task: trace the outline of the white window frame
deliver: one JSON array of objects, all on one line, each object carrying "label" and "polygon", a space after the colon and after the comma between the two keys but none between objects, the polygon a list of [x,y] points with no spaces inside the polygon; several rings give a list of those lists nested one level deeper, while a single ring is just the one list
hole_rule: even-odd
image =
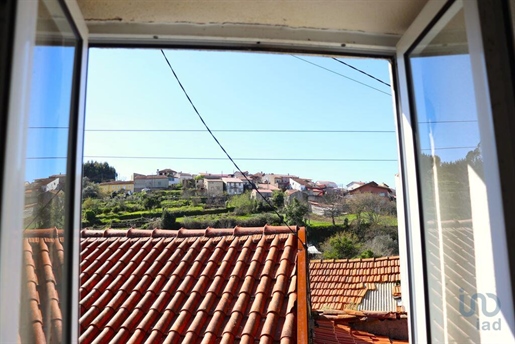
[{"label": "white window frame", "polygon": [[[24,187],[26,140],[27,135],[29,94],[31,82],[32,53],[35,40],[37,11],[37,2],[29,1],[18,1],[16,5],[16,12],[15,31],[11,80],[10,84],[9,105],[6,137],[5,168],[3,172],[2,209],[0,224],[1,234],[0,247],[0,296],[0,343],[18,343],[19,316],[19,302],[21,294],[21,282],[22,256],[21,252],[23,220],[22,216],[24,208]],[[21,195],[17,197],[12,195]]]},{"label": "white window frame", "polygon": [[[345,54],[396,59],[391,69],[394,82],[392,89],[395,106],[398,111],[395,115],[398,132],[399,170],[398,201],[400,252],[406,259],[401,260],[403,303],[408,312],[411,343],[427,343],[427,312],[424,269],[424,258],[420,249],[424,245],[421,233],[415,153],[404,54],[448,2],[440,0],[430,0],[397,44],[397,53],[390,48],[379,49],[373,41],[371,46],[351,46],[342,50],[340,36],[329,33],[319,34],[318,39],[308,44],[295,37],[295,33],[282,30],[278,40],[264,40],[261,48],[282,51],[307,51],[317,54]],[[0,342],[17,342],[22,259],[20,252],[22,232],[14,228],[22,228],[23,198],[11,195],[24,195],[24,182],[26,135],[28,120],[27,107],[30,87],[31,53],[34,45],[37,8],[37,1],[18,1],[13,68],[9,103],[15,105],[9,108],[8,119],[6,157],[8,164],[2,176],[3,182],[2,204],[0,252],[0,280],[9,282],[0,286]],[[494,258],[495,268],[490,271],[495,283],[509,275],[508,255],[503,249],[506,238],[497,160],[491,110],[481,36],[481,32],[476,1],[466,0],[465,4],[467,27],[474,68],[474,80],[479,93],[478,106],[488,116],[483,116],[481,136],[489,138],[489,144],[482,147],[485,157],[485,174],[489,190],[493,190],[494,195],[489,203],[492,230],[489,237],[493,241],[489,247]],[[88,38],[92,43],[107,46],[153,46],[189,45],[193,48],[257,48],[252,37],[240,37],[233,31],[234,38],[216,37],[195,36],[195,31],[186,38],[173,35],[162,37],[157,42],[151,34],[145,35],[89,36],[82,14],[75,0],[62,0],[66,4],[78,30],[83,39],[77,136],[76,171],[74,201],[74,228],[80,228],[81,176],[83,152],[85,92],[88,50]],[[80,258],[78,249],[74,250],[72,275],[68,277],[74,291],[73,300],[71,338],[78,338],[79,274]],[[512,290],[510,283],[496,283],[498,293],[509,306],[506,314],[507,328],[514,328]],[[80,248],[80,237],[78,229],[73,237],[73,248]]]},{"label": "white window frame", "polygon": [[[16,1],[16,11],[12,73],[9,91],[8,124],[6,135],[5,167],[3,173],[2,206],[0,224],[0,297],[0,343],[17,343],[19,338],[20,295],[22,288],[22,263],[23,217],[25,185],[25,160],[29,115],[33,53],[35,43],[38,1]],[[77,130],[75,138],[70,136],[69,140],[76,139],[75,166],[75,184],[72,190],[81,190],[84,122],[85,90],[87,71],[88,41],[88,30],[79,7],[75,0],[58,0],[66,7],[72,21],[82,39],[82,46],[78,47],[80,66],[80,71],[76,71],[81,80],[72,82],[78,86],[77,108],[71,110],[77,114]],[[78,231],[70,231],[69,236],[72,240],[69,244],[73,249],[70,256],[73,262],[65,261],[72,266],[64,273],[63,278],[70,283],[69,288],[73,293],[68,297],[78,302],[71,302],[72,309],[64,310],[65,316],[63,329],[65,338],[78,338],[80,262],[80,235]],[[81,191],[73,193],[73,228],[80,228],[81,220]]]},{"label": "white window frame", "polygon": [[[416,153],[414,145],[414,125],[410,107],[410,93],[408,85],[408,75],[406,65],[406,56],[409,50],[433,23],[442,11],[452,11],[456,7],[463,6],[476,96],[481,141],[484,166],[485,182],[488,193],[486,216],[489,230],[476,233],[476,256],[491,257],[491,261],[476,261],[476,275],[482,275],[478,281],[477,290],[484,293],[494,291],[502,303],[501,315],[503,326],[501,331],[480,331],[481,342],[504,343],[513,342],[515,338],[511,331],[515,326],[511,283],[509,279],[510,273],[500,178],[492,109],[489,93],[491,86],[488,81],[482,38],[482,30],[486,30],[480,23],[477,2],[469,0],[460,0],[445,2],[437,0],[430,0],[416,19],[405,33],[397,45],[397,79],[400,96],[398,97],[400,113],[398,117],[398,124],[401,137],[400,142],[405,145],[401,150],[402,167],[404,179],[402,186],[408,189],[400,193],[401,197],[405,197],[405,219],[408,230],[405,242],[407,247],[401,247],[401,251],[407,250],[408,273],[410,304],[406,305],[410,320],[410,342],[426,343],[430,337],[430,321],[428,312],[427,287],[425,268],[425,259],[422,249],[424,242],[421,229],[416,164]],[[438,21],[434,27],[441,25]],[[403,287],[403,295],[407,292]]]}]

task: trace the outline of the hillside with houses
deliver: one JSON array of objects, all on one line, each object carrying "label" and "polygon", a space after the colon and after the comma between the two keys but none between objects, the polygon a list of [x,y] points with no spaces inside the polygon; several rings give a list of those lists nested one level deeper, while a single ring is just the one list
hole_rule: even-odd
[{"label": "hillside with houses", "polygon": [[153,175],[143,175],[135,172],[131,181],[111,181],[98,184],[100,191],[106,194],[125,192],[129,195],[136,192],[150,192],[158,190],[179,189],[210,197],[228,197],[250,192],[252,199],[262,200],[271,198],[274,191],[284,191],[286,203],[295,198],[310,203],[310,210],[315,209],[315,213],[323,213],[326,208],[330,207],[324,196],[336,194],[343,196],[351,196],[358,193],[371,193],[394,200],[396,196],[394,189],[384,183],[351,181],[344,189],[331,181],[317,181],[288,174],[265,173],[261,172],[253,174],[247,172],[230,174],[221,174],[205,173],[193,174],[164,169]]},{"label": "hillside with houses", "polygon": [[[257,227],[267,225],[299,225],[308,227],[308,238],[314,252],[323,252],[327,258],[352,258],[356,256],[396,254],[397,232],[395,190],[384,183],[353,181],[342,187],[331,181],[312,179],[294,174],[237,172],[232,174],[202,173],[192,173],[174,170],[169,168],[156,170],[155,174],[147,175],[135,172],[130,181],[116,180],[114,168],[99,164],[105,171],[100,176],[90,175],[83,180],[82,227],[94,229],[121,228],[151,228],[174,229],[185,228],[198,229],[242,226]],[[54,175],[27,183],[26,188],[27,199],[35,200],[26,204],[25,221],[28,228],[47,228],[56,223],[64,223],[64,219],[56,218],[63,213],[57,210],[63,207],[63,194],[66,188],[66,178],[62,175]],[[345,248],[333,250],[339,245]]]}]

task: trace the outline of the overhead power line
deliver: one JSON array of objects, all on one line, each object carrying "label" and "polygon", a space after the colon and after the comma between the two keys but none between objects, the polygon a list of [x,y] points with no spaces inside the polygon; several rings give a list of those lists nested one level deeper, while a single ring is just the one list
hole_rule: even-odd
[{"label": "overhead power line", "polygon": [[[211,132],[225,132],[236,133],[240,132],[245,133],[395,133],[395,130],[300,130],[290,129],[292,130],[284,129],[217,129],[212,129]],[[206,132],[206,130],[200,129],[87,129],[86,132]]]},{"label": "overhead power line", "polygon": [[[396,162],[398,159],[379,159],[339,158],[272,158],[250,157],[234,157],[233,160],[246,161],[290,161],[335,162]],[[132,156],[110,155],[87,155],[83,158],[112,159],[140,159],[171,160],[226,160],[226,158],[220,157],[187,157],[165,156]],[[66,157],[34,157],[26,159],[66,159]]]},{"label": "overhead power line", "polygon": [[477,148],[477,146],[462,146],[460,147],[444,147],[426,148],[422,148],[421,151],[432,151],[433,149],[436,150],[458,150],[463,149],[472,150]]},{"label": "overhead power line", "polygon": [[290,55],[293,57],[305,62],[306,63],[310,64],[327,71],[345,78],[354,82],[362,85],[389,96],[391,96],[391,94],[389,93],[367,84],[359,81],[337,72],[312,62],[299,57],[294,55]]},{"label": "overhead power line", "polygon": [[364,71],[345,62],[340,60],[333,57],[332,59],[342,64],[367,76],[389,87],[391,86],[391,85],[376,77]]},{"label": "overhead power line", "polygon": [[307,249],[307,245],[287,223],[283,220],[283,216],[280,215],[276,209],[269,200],[265,198],[253,182],[246,176],[233,159],[222,145],[218,140],[209,127],[199,112],[183,86],[179,78],[168,59],[163,50],[161,48],[161,52],[165,60],[179,85],[192,107],[195,112],[206,129],[210,134],[214,140],[227,157],[232,163],[237,170],[238,170],[251,186],[261,197],[274,211],[281,221],[283,223],[287,226],[291,233],[295,235],[306,251]]}]

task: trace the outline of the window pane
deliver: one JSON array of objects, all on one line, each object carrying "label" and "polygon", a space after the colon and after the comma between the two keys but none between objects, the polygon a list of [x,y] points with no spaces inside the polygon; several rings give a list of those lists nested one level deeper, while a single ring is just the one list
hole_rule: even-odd
[{"label": "window pane", "polygon": [[[63,232],[67,215],[65,205],[68,196],[65,192],[69,137],[68,132],[70,120],[73,72],[77,41],[70,25],[57,0],[38,1],[38,15],[36,41],[33,53],[33,64],[27,149],[24,223],[23,261],[26,273],[24,277],[20,317],[20,342],[35,342],[42,340],[49,342],[62,342],[62,316],[59,303],[64,300],[62,279],[64,264]],[[35,229],[45,229],[46,235],[38,236],[45,239],[30,238]]]},{"label": "window pane", "polygon": [[475,263],[478,258],[475,252],[474,231],[489,229],[478,225],[476,205],[485,202],[486,196],[477,112],[474,93],[471,63],[468,49],[463,9],[453,15],[449,14],[433,27],[409,55],[413,100],[417,126],[416,131],[418,168],[424,233],[431,338],[433,342],[466,343],[480,343],[478,324],[478,307],[471,308],[469,303],[482,296],[477,294],[476,269]]}]

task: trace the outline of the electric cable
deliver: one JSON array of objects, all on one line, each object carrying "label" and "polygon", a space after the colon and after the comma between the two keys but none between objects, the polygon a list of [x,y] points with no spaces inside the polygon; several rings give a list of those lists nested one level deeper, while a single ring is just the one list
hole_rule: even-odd
[{"label": "electric cable", "polygon": [[389,87],[391,87],[391,85],[376,77],[362,70],[347,63],[333,57],[332,58],[332,59],[340,63],[365,75],[385,85]]},{"label": "electric cable", "polygon": [[379,89],[357,80],[349,77],[317,64],[304,59],[294,55],[290,55],[293,57],[305,62],[306,63],[310,64],[327,71],[340,76],[357,83],[389,96],[391,96],[391,94],[383,91]]},{"label": "electric cable", "polygon": [[[375,133],[395,133],[395,130],[310,130],[298,129],[300,130],[292,129],[212,129],[211,132],[228,132],[257,133]],[[85,132],[204,132],[207,130],[199,129],[86,129]]]},{"label": "electric cable", "polygon": [[240,172],[251,186],[272,209],[274,209],[274,213],[278,216],[281,222],[285,224],[292,234],[296,236],[306,251],[307,251],[307,244],[299,237],[297,232],[292,229],[284,220],[283,216],[279,214],[275,206],[273,206],[269,200],[265,198],[254,183],[246,176],[233,159],[218,140],[202,117],[185,89],[182,84],[175,71],[169,61],[163,50],[161,48],[161,52],[165,60],[183,92],[186,97],[197,115],[206,129],[210,134],[214,140],[227,157],[233,164],[236,169]]},{"label": "electric cable", "polygon": [[[247,161],[307,161],[330,162],[397,162],[397,159],[367,159],[351,158],[353,159],[337,158],[270,158],[248,157],[235,157],[234,160]],[[228,158],[218,157],[195,157],[153,156],[134,156],[112,155],[85,155],[84,158],[97,159],[132,159],[175,160],[225,160]],[[26,159],[36,160],[59,159],[66,159],[66,157],[30,157]]]}]

